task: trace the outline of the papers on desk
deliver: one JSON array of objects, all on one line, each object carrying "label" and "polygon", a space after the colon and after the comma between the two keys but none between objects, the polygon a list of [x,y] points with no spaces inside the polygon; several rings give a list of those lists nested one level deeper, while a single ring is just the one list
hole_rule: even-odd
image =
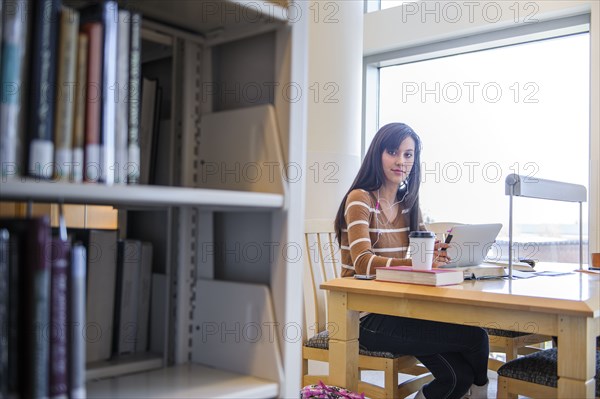
[{"label": "papers on desk", "polygon": [[539,271],[525,272],[517,270],[513,270],[513,278],[524,279],[526,279],[538,276],[552,276],[550,277],[565,275],[572,274],[572,272],[546,271]]},{"label": "papers on desk", "polygon": [[524,279],[532,278],[537,276],[537,273],[533,272],[525,272],[517,270],[513,270],[512,274],[513,278]]}]

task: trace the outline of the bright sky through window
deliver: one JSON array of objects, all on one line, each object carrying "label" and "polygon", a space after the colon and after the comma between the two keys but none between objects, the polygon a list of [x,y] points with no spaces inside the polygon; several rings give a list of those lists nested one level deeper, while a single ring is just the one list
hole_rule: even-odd
[{"label": "bright sky through window", "polygon": [[[380,126],[393,121],[401,121],[410,125],[423,139],[421,206],[425,215],[433,221],[458,221],[466,223],[501,222],[505,227],[501,235],[506,233],[508,224],[508,200],[504,193],[504,179],[510,172],[589,186],[589,33],[581,34],[413,63],[382,68],[380,76]],[[574,204],[520,198],[515,203],[516,232],[524,239],[535,236],[542,240],[571,239],[578,234],[579,206]],[[587,231],[587,203],[584,209],[584,235]],[[375,132],[367,132],[367,144]]]}]

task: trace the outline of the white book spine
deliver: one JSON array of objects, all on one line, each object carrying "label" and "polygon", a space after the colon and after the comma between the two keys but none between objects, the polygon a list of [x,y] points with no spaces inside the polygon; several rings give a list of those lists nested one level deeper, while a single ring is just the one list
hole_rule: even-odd
[{"label": "white book spine", "polygon": [[72,398],[82,399],[86,398],[85,377],[86,349],[85,337],[86,331],[85,327],[86,323],[85,312],[86,290],[86,250],[84,246],[80,244],[75,244],[72,250],[70,310],[71,316],[71,320],[70,324],[73,328],[71,337],[70,352],[71,363],[70,367],[71,395]]}]

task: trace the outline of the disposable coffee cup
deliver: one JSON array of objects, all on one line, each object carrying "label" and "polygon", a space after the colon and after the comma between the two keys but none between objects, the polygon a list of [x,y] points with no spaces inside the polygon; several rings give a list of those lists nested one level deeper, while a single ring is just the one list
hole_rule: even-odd
[{"label": "disposable coffee cup", "polygon": [[413,270],[431,270],[432,268],[435,240],[435,233],[428,231],[414,231],[409,233],[410,249]]}]

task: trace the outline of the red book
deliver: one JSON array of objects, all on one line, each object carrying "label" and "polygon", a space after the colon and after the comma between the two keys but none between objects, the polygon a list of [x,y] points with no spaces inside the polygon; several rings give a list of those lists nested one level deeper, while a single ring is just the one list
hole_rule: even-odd
[{"label": "red book", "polygon": [[380,267],[376,268],[376,280],[414,284],[437,286],[459,284],[463,282],[463,270],[436,269],[428,270],[416,270],[408,266],[394,266],[392,267]]}]

